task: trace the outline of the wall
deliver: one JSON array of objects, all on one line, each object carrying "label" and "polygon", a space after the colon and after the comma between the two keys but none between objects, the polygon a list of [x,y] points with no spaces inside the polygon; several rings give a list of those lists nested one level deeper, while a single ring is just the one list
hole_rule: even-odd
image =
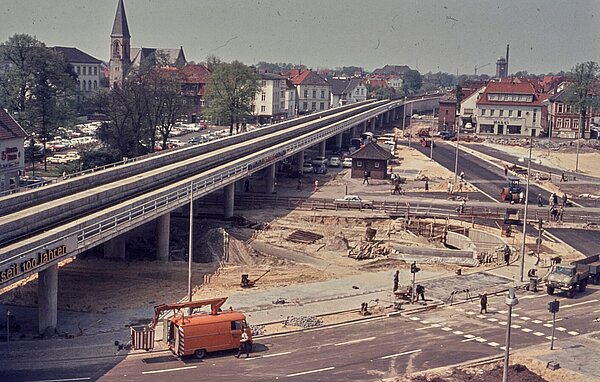
[{"label": "wall", "polygon": [[14,187],[18,186],[19,170],[24,170],[24,143],[23,138],[17,138],[0,141],[0,191],[4,191],[9,189],[11,184],[10,180],[12,179]]}]

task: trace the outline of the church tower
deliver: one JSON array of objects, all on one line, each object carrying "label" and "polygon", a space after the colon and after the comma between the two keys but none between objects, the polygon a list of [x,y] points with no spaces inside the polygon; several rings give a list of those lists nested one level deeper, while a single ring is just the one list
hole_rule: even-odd
[{"label": "church tower", "polygon": [[110,75],[109,82],[110,88],[114,88],[116,86],[121,86],[131,63],[130,58],[130,36],[123,0],[119,0],[111,35],[111,50],[109,66],[110,70]]}]

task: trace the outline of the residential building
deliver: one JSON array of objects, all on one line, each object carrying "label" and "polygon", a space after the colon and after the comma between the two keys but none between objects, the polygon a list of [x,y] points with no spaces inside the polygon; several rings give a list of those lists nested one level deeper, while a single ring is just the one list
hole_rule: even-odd
[{"label": "residential building", "polygon": [[95,58],[77,48],[71,47],[63,47],[57,46],[52,48],[54,50],[63,54],[66,63],[72,66],[74,71],[77,75],[78,89],[84,98],[99,87],[101,82],[100,80],[102,75],[101,70],[102,61]]},{"label": "residential building", "polygon": [[128,72],[131,67],[138,67],[143,64],[182,68],[186,63],[186,58],[182,46],[178,49],[138,48],[131,48],[131,39],[123,0],[119,0],[111,34],[111,57],[109,63],[110,70],[109,85],[111,88],[121,85]]},{"label": "residential building", "polygon": [[387,83],[389,87],[393,88],[394,90],[398,92],[402,90],[403,81],[401,76],[399,75],[389,75],[387,79]]},{"label": "residential building", "polygon": [[438,122],[438,131],[451,130],[455,131],[456,127],[456,98],[453,96],[442,97],[439,101]]},{"label": "residential building", "polygon": [[372,141],[350,155],[352,159],[351,178],[363,178],[365,171],[367,172],[369,177],[373,179],[385,179],[387,175],[387,170],[388,162],[393,156],[388,147],[381,146],[376,142]]},{"label": "residential building", "polygon": [[299,114],[320,111],[329,109],[331,104],[331,86],[327,81],[311,70],[303,70],[298,74],[291,78],[290,79],[296,88],[296,93]]},{"label": "residential building", "polygon": [[286,77],[277,74],[269,73],[259,73],[260,79],[260,89],[255,95],[254,99],[251,106],[251,112],[256,118],[258,123],[271,123],[275,121],[284,119],[294,114],[288,114],[289,110],[289,101],[286,108],[286,99],[290,98],[285,94],[289,91]]},{"label": "residential building", "polygon": [[185,99],[185,113],[187,116],[189,122],[194,123],[200,122],[203,119],[204,109],[206,105],[206,89],[210,79],[211,71],[204,65],[195,65],[187,65],[180,69],[181,79],[181,89]]},{"label": "residential building", "polygon": [[288,79],[286,79],[286,90],[285,95],[284,106],[286,113],[288,117],[293,117],[298,114],[297,95],[296,89],[293,83]]},{"label": "residential building", "polygon": [[477,102],[483,93],[485,89],[485,85],[479,84],[480,85],[469,85],[469,88],[464,87],[462,88],[463,96],[464,97],[461,103],[458,113],[460,115],[459,119],[459,123],[462,128],[466,128],[470,123],[471,128],[477,131]]},{"label": "residential building", "polygon": [[344,105],[363,101],[367,99],[367,89],[361,78],[333,78],[328,80],[331,85],[331,107],[336,107]]},{"label": "residential building", "polygon": [[[548,130],[553,137],[564,138],[577,138],[577,132],[582,133],[580,130],[581,116],[577,107],[569,104],[568,100],[577,98],[572,88],[566,87],[559,92],[549,98],[547,103],[548,117]],[[582,138],[587,138],[592,130],[591,128],[595,121],[600,118],[600,112],[590,108],[587,110],[584,129]]]},{"label": "residential building", "polygon": [[24,161],[25,157],[24,146],[24,139],[28,136],[24,130],[4,109],[0,108],[0,192],[15,188],[19,186],[19,177],[24,171]]},{"label": "residential building", "polygon": [[542,113],[542,99],[536,91],[532,84],[526,81],[522,82],[514,79],[487,83],[485,89],[476,102],[477,133],[481,134],[538,136],[541,132],[541,122],[544,117]]}]

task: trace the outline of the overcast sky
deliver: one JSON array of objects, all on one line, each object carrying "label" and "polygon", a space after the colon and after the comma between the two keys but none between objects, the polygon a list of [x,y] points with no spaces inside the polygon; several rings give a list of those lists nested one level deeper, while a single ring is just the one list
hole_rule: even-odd
[{"label": "overcast sky", "polygon": [[[188,60],[202,61],[211,53],[226,61],[239,60],[249,65],[260,61],[301,63],[313,68],[356,65],[370,70],[388,64],[404,64],[423,72],[473,73],[475,65],[480,73],[494,74],[496,58],[505,55],[506,44],[510,44],[510,72],[526,70],[532,73],[545,73],[571,69],[576,63],[591,60],[600,62],[600,0],[590,0],[371,0],[124,0],[133,47],[177,48],[182,44]],[[109,58],[110,34],[118,0],[0,0],[0,38],[4,41],[14,33],[29,33],[48,45],[74,46],[106,62]]]}]

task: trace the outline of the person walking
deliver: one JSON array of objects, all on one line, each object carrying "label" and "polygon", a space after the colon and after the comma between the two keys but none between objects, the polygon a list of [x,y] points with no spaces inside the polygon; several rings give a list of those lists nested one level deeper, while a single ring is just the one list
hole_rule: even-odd
[{"label": "person walking", "polygon": [[458,188],[457,192],[460,193],[462,192],[463,184],[463,180],[461,180],[460,179]]},{"label": "person walking", "polygon": [[398,290],[399,278],[399,270],[396,270],[394,274],[393,281],[393,292],[396,292]]},{"label": "person walking", "polygon": [[425,291],[425,287],[419,284],[416,287],[416,293],[417,297],[416,301],[420,300],[419,299],[419,295],[421,297],[422,301],[425,301],[424,293]]},{"label": "person walking", "polygon": [[364,173],[363,178],[363,182],[362,184],[368,183],[366,184],[369,185],[368,173],[369,172],[365,170]]},{"label": "person walking", "polygon": [[568,200],[567,194],[565,192],[562,197],[562,206],[563,208],[567,206],[566,205]]},{"label": "person walking", "polygon": [[237,355],[234,357],[239,358],[242,353],[242,352],[246,353],[246,358],[250,357],[249,356],[250,351],[249,346],[249,338],[244,328],[242,332],[240,340],[240,344]]},{"label": "person walking", "polygon": [[551,216],[551,220],[553,221],[557,221],[558,210],[557,209],[555,205],[554,204],[551,208],[550,212]]},{"label": "person walking", "polygon": [[565,176],[565,174],[563,170],[561,174],[560,182],[566,182],[567,180]]},{"label": "person walking", "polygon": [[563,222],[564,208],[563,206],[560,206],[557,213],[557,221],[561,223]]},{"label": "person walking", "polygon": [[504,168],[504,173],[506,177],[508,174],[508,165],[505,165]]},{"label": "person walking", "polygon": [[302,180],[300,179],[298,179],[297,186],[297,190],[301,190],[302,188]]},{"label": "person walking", "polygon": [[543,201],[542,194],[538,194],[538,198],[537,199],[538,203],[538,207],[543,207]]},{"label": "person walking", "polygon": [[488,301],[487,295],[484,291],[484,294],[480,295],[480,314],[488,313],[487,309],[487,305]]},{"label": "person walking", "polygon": [[319,183],[317,178],[315,178],[314,183],[314,192],[318,192],[319,190]]},{"label": "person walking", "polygon": [[450,183],[450,187],[449,194],[452,195],[454,194],[454,184],[452,183]]},{"label": "person walking", "polygon": [[552,203],[555,208],[558,204],[558,197],[556,193],[553,193],[552,196]]},{"label": "person walking", "polygon": [[459,175],[461,183],[462,182],[464,182],[464,178],[465,174],[464,171],[461,171]]},{"label": "person walking", "polygon": [[429,189],[429,182],[427,177],[425,180],[425,182],[424,186],[426,193]]},{"label": "person walking", "polygon": [[244,183],[245,188],[245,192],[248,193],[250,190],[250,183],[249,179],[246,179]]}]

